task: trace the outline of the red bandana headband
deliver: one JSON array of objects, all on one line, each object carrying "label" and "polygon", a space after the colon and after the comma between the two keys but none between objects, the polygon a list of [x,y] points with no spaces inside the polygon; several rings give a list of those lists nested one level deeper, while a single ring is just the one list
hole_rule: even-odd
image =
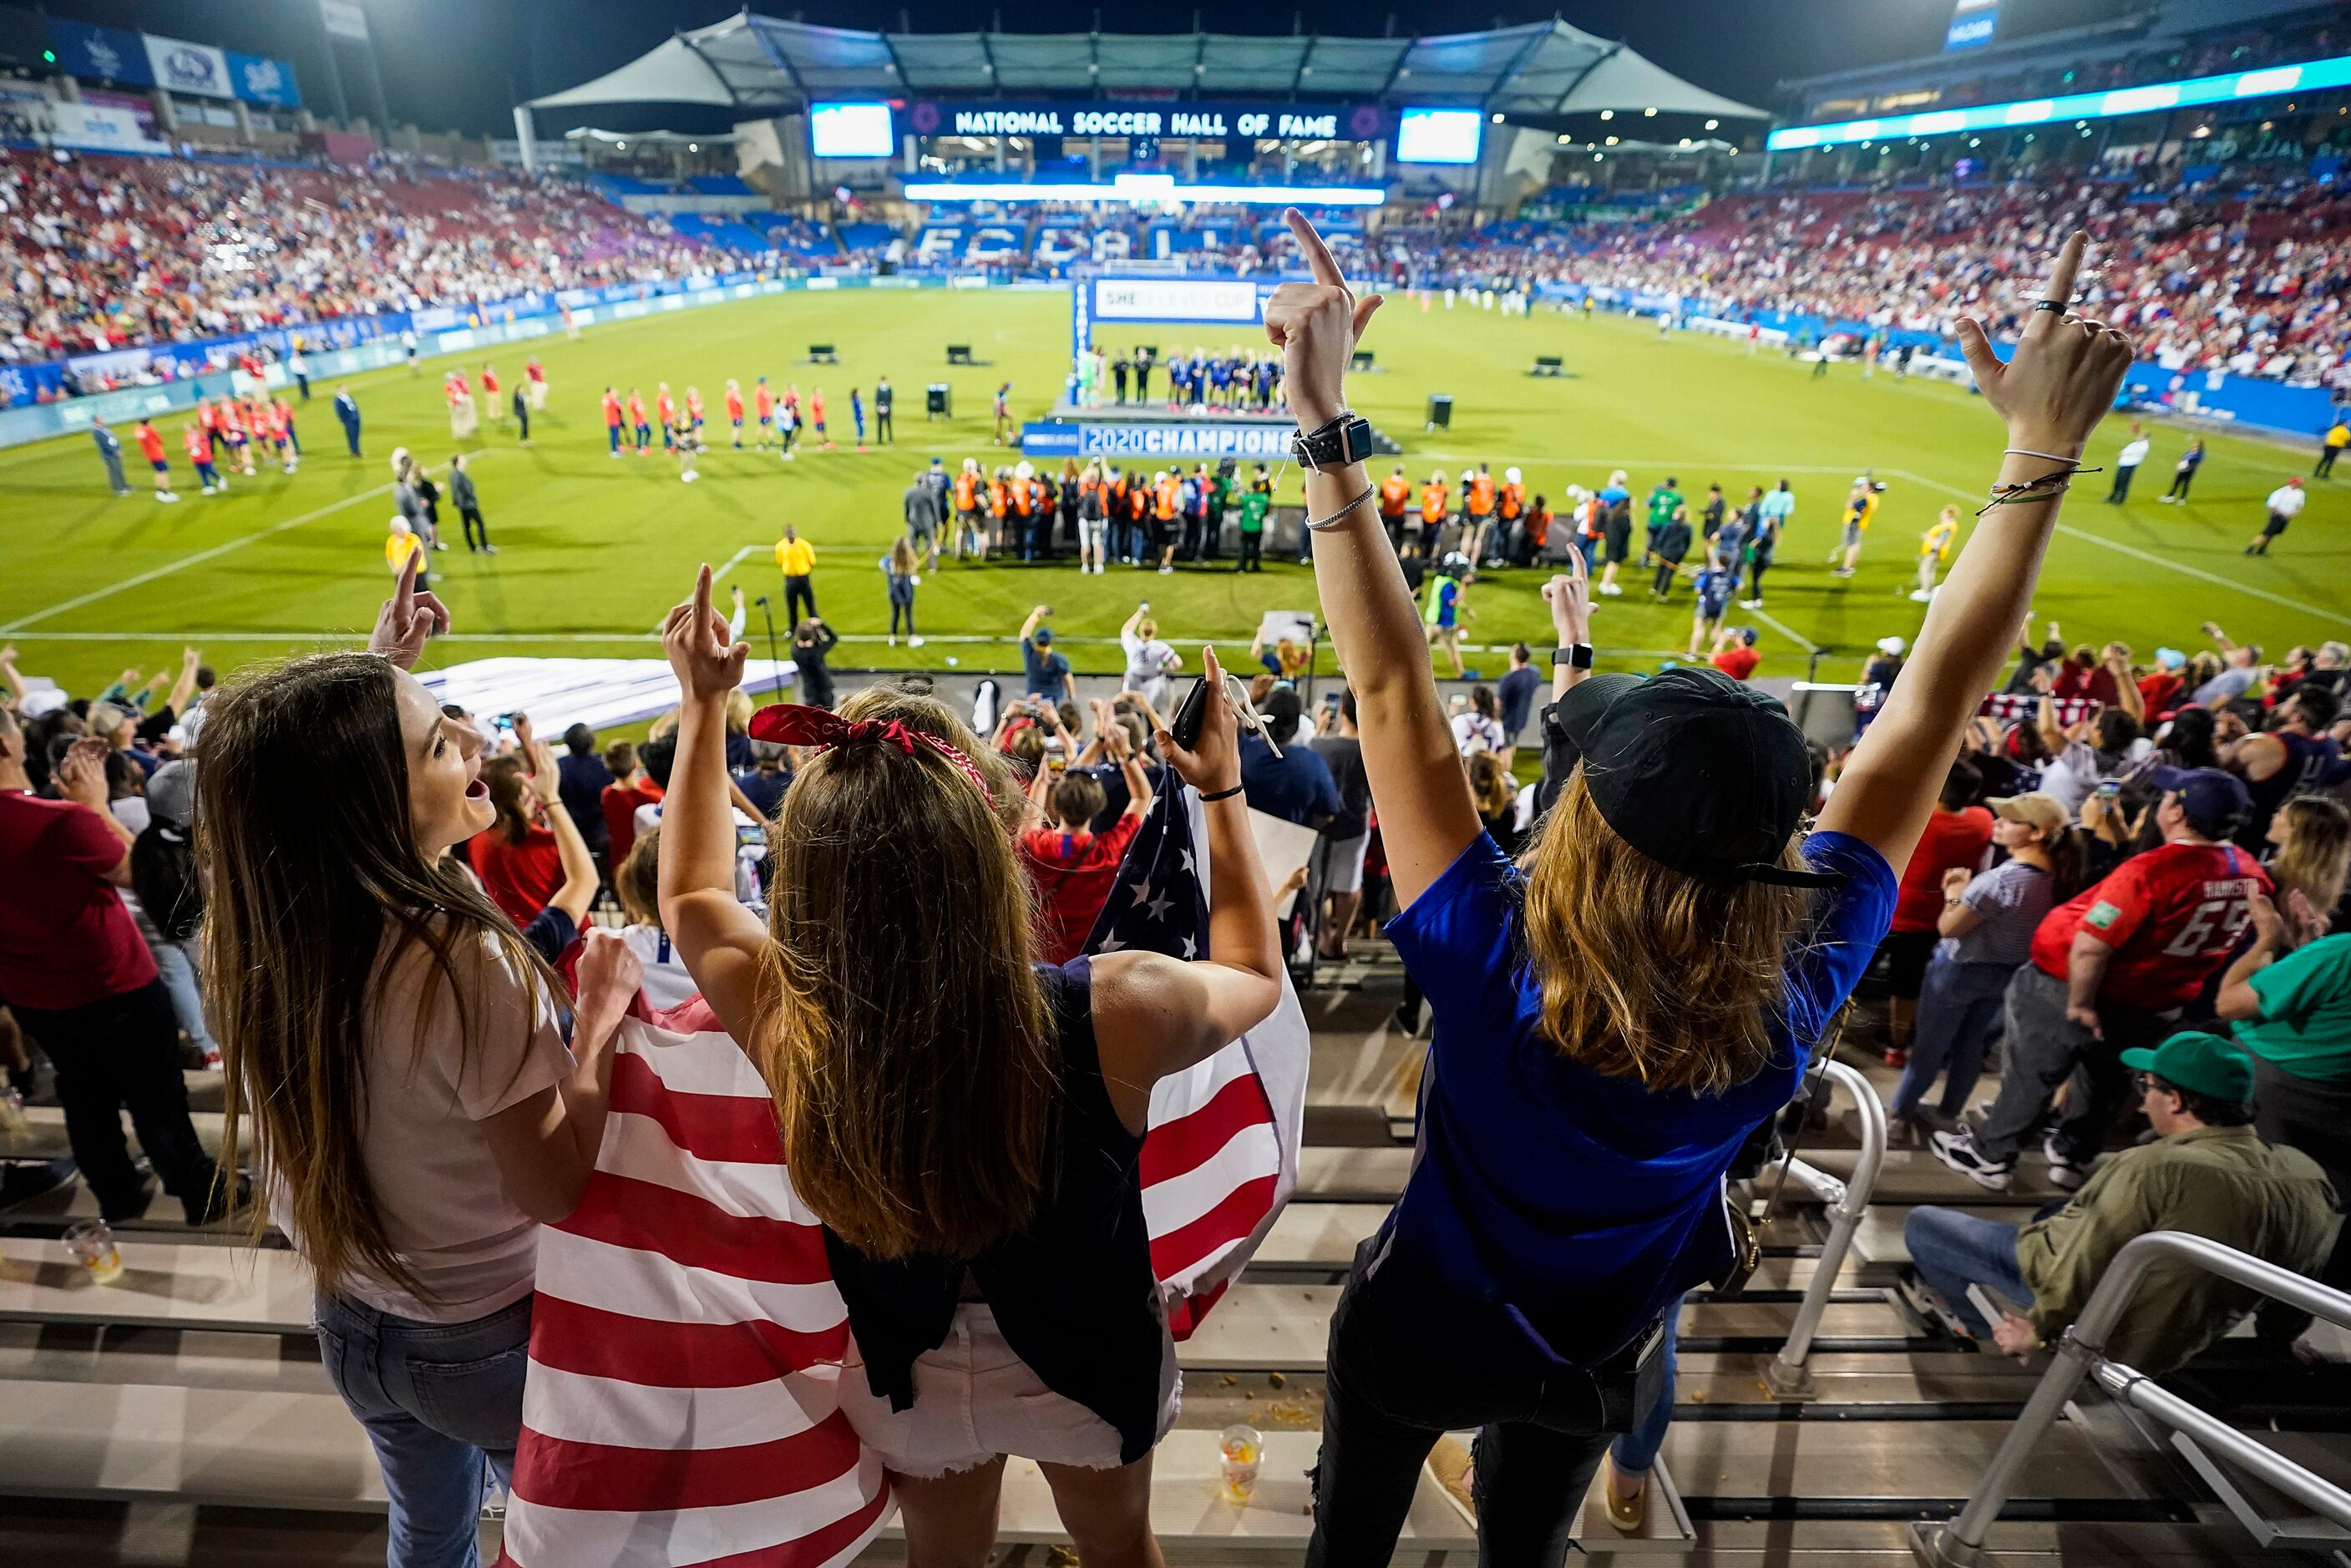
[{"label": "red bandana headband", "polygon": [[757,741],[826,749],[850,743],[870,742],[892,745],[911,757],[919,743],[950,762],[991,804],[994,796],[985,778],[967,754],[927,732],[907,727],[901,721],[846,721],[827,710],[807,705],[782,703],[762,707],[752,715],[747,732]]}]

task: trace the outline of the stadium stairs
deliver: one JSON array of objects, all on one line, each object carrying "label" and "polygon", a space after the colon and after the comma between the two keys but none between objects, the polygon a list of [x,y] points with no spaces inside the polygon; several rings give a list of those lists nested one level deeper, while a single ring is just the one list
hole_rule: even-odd
[{"label": "stadium stairs", "polygon": [[[0,1560],[23,1568],[50,1564],[381,1563],[383,1496],[368,1443],[326,1381],[308,1327],[308,1279],[275,1232],[252,1250],[235,1224],[190,1232],[170,1198],[119,1229],[127,1273],[112,1287],[91,1287],[61,1242],[64,1227],[96,1211],[78,1182],[0,1212]],[[1609,1527],[1596,1490],[1584,1502],[1580,1542],[1604,1562],[1684,1556],[1708,1563],[1907,1563],[1907,1521],[1953,1513],[2032,1390],[2039,1372],[1953,1338],[1906,1300],[1900,1219],[1913,1204],[1941,1201],[2018,1220],[2052,1198],[2036,1163],[2011,1192],[1983,1193],[1917,1150],[1895,1149],[1837,1276],[1808,1364],[1818,1395],[1803,1404],[1775,1401],[1761,1384],[1821,1262],[1823,1213],[1792,1183],[1769,1214],[1761,1268],[1736,1298],[1692,1297],[1682,1313],[1679,1396],[1644,1536],[1628,1540]],[[1183,1347],[1184,1415],[1156,1460],[1153,1517],[1171,1563],[1297,1562],[1309,1529],[1305,1473],[1318,1439],[1327,1321],[1355,1245],[1374,1230],[1405,1179],[1424,1044],[1395,1024],[1402,971],[1384,942],[1366,942],[1347,963],[1322,965],[1302,992],[1314,1039],[1300,1191],[1252,1264]],[[2272,1564],[2314,1559],[2256,1547],[2173,1449],[2087,1394],[2042,1442],[1990,1544],[2010,1563]],[[2340,1339],[2326,1367],[2283,1366],[2238,1336],[2170,1382],[2330,1477],[2348,1470]],[[1474,1563],[1474,1529],[1435,1473],[1460,1464],[1449,1446],[1424,1476],[1395,1562],[1416,1565]],[[1000,1562],[1044,1564],[1063,1537],[1040,1474],[1019,1460],[1008,1471]],[[1255,1500],[1238,1509],[1217,1499],[1217,1433],[1239,1419],[1267,1433],[1266,1463]],[[1858,1147],[1856,1114],[1841,1101],[1797,1135],[1804,1161],[1849,1174]],[[65,1151],[61,1113],[42,1104],[0,1159],[36,1161]],[[201,1132],[220,1137],[218,1076],[190,1075]],[[894,1530],[860,1561],[902,1562]]]}]

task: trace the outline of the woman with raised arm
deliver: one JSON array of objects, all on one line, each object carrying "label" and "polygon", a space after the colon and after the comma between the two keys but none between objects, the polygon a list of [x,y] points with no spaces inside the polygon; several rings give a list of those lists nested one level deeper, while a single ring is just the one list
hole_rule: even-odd
[{"label": "woman with raised arm", "polygon": [[[1803,737],[1776,701],[1707,669],[1573,680],[1589,647],[1559,649],[1569,676],[1546,723],[1575,764],[1516,865],[1486,836],[1468,794],[1404,580],[1380,525],[1344,403],[1343,374],[1378,297],[1356,298],[1307,220],[1287,214],[1315,279],[1277,289],[1265,311],[1311,467],[1304,479],[1321,601],[1357,703],[1363,751],[1401,911],[1387,929],[1435,1011],[1416,1160],[1399,1205],[1359,1255],[1333,1321],[1311,1565],[1386,1563],[1427,1452],[1443,1431],[1479,1428],[1475,1488],[1483,1563],[1558,1564],[1601,1452],[1657,1397],[1663,1314],[1684,1290],[1727,1272],[1734,1252],[1723,1200],[1724,1171],[1747,1133],[1790,1098],[1808,1054],[1886,930],[1896,887],[1948,767],[2026,608],[2063,487],[2130,358],[2121,335],[2064,314],[2085,239],[2069,239],[2011,363],[2003,367],[1973,321],[1961,336],[1980,390],[2009,428],[1995,498],[1929,609],[1916,651],[1812,834],[1801,831],[1811,784]],[[1580,601],[1581,576],[1552,587]]]},{"label": "woman with raised arm", "polygon": [[1151,1089],[1159,1078],[1204,1060],[1268,1016],[1280,999],[1281,957],[1241,789],[1235,716],[1212,654],[1203,654],[1217,690],[1194,751],[1159,732],[1160,752],[1206,801],[1211,957],[1191,963],[1134,950],[1040,964],[1031,901],[1005,813],[1008,777],[942,703],[901,692],[859,694],[841,716],[778,705],[754,719],[754,736],[816,748],[768,827],[775,875],[765,924],[735,899],[723,747],[724,710],[748,653],[712,612],[707,566],[664,633],[684,698],[661,845],[661,919],[709,1003],[773,1090],[791,1183],[820,1220],[854,1340],[840,1394],[852,1425],[892,1472],[913,1563],[978,1565],[992,1546],[1005,1455],[1037,1460],[1089,1568],[1159,1564],[1148,1517],[1152,1449],[1175,1419],[1179,1385],[1149,1257],[1137,1170]]},{"label": "woman with raised arm", "polygon": [[487,1475],[508,1481],[519,1433],[538,1227],[570,1214],[592,1170],[607,1111],[610,1041],[638,983],[637,961],[616,935],[590,932],[581,959],[571,1049],[558,1030],[562,984],[448,849],[491,826],[494,809],[479,778],[482,734],[469,722],[450,720],[407,669],[447,615],[430,594],[415,594],[413,558],[366,653],[321,653],[277,667],[214,695],[197,758],[196,860],[206,893],[204,968],[225,1081],[225,1165],[248,1137],[267,1181],[271,1214],[317,1276],[316,1328],[328,1376],[370,1435],[390,1501],[391,1568],[473,1568]]}]

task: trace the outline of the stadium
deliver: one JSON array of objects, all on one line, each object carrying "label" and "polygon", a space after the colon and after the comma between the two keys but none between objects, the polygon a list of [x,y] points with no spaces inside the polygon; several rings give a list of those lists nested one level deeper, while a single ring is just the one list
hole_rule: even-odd
[{"label": "stadium", "polygon": [[2351,1521],[2345,1087],[2351,1074],[2351,15],[2313,0],[1825,0],[1799,26],[1719,0],[1490,17],[1161,8],[954,16],[339,0],[224,8],[71,0],[0,20],[0,1554],[11,1563],[788,1563],[1563,1562],[2278,1564],[2341,1561]]}]

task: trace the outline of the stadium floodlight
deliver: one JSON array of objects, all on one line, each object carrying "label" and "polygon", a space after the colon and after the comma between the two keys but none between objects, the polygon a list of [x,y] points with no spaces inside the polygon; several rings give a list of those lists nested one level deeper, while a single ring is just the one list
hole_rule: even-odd
[{"label": "stadium floodlight", "polygon": [[2307,62],[2143,86],[1903,116],[1782,128],[1768,134],[1766,147],[1774,152],[1865,142],[1885,136],[1924,135],[2036,125],[2070,117],[2085,131],[2089,120],[2162,111],[2198,105],[2243,100],[2294,92],[2351,86],[2351,55]]},{"label": "stadium floodlight", "polygon": [[1281,186],[1179,184],[1172,175],[1121,174],[1113,184],[1002,182],[910,182],[903,188],[905,200],[938,203],[980,202],[1016,203],[1051,202],[1165,205],[1188,203],[1264,206],[1368,207],[1381,205],[1385,194],[1381,187],[1285,185]]}]

